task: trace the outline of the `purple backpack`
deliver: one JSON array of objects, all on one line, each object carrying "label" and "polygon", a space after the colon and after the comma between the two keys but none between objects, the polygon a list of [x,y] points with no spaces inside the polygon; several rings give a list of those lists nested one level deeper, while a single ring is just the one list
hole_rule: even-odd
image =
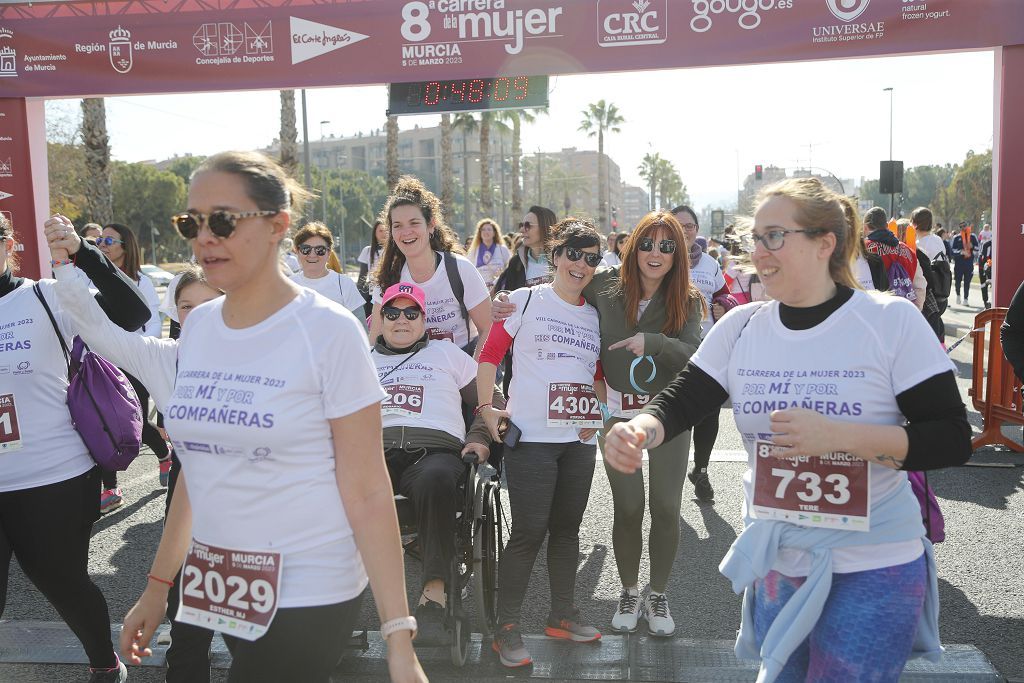
[{"label": "purple backpack", "polygon": [[72,422],[96,463],[107,471],[125,470],[138,455],[141,444],[143,416],[138,397],[124,373],[108,361],[89,350],[80,337],[75,336],[70,352],[37,283],[33,288],[51,321],[68,364],[68,380],[67,403]]},{"label": "purple backpack", "polygon": [[913,491],[919,502],[927,537],[933,543],[943,542],[945,537],[944,526],[944,518],[934,493],[927,481],[927,473],[920,471],[912,471],[907,473]]}]

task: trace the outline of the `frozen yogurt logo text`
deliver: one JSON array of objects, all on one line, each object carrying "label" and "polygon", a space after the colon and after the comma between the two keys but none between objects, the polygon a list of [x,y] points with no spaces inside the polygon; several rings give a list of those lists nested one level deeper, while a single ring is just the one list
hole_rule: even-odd
[{"label": "frozen yogurt logo text", "polygon": [[793,5],[793,0],[691,0],[695,15],[691,20],[690,25],[692,30],[699,33],[707,32],[713,25],[712,15],[717,15],[726,13],[739,15],[737,20],[740,27],[747,30],[752,30],[760,26],[762,20],[761,13],[777,9],[791,9]]}]

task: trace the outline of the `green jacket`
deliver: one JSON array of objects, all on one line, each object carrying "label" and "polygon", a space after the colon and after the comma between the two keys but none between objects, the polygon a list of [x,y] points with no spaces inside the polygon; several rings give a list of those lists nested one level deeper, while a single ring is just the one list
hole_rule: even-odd
[{"label": "green jacket", "polygon": [[636,392],[630,383],[629,370],[635,355],[626,348],[608,351],[608,346],[641,332],[645,335],[645,354],[653,357],[658,371],[654,379],[648,384],[646,380],[650,373],[650,364],[645,362],[637,366],[636,379],[639,386],[653,395],[664,389],[686,364],[699,346],[703,306],[699,296],[690,298],[690,308],[685,326],[674,336],[664,335],[661,330],[666,320],[664,295],[661,289],[654,295],[635,328],[626,324],[625,297],[614,292],[619,278],[620,265],[597,272],[583,293],[587,302],[597,308],[600,318],[601,362],[607,384],[621,392]]}]

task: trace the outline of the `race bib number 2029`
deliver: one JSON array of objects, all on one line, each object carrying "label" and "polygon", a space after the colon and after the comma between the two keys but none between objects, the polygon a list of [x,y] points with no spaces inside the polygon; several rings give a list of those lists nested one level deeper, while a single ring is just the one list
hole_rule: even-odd
[{"label": "race bib number 2029", "polygon": [[282,555],[278,553],[228,549],[200,543],[194,539],[183,567],[180,583],[180,601],[176,620],[252,641],[265,634],[277,611],[282,567]]},{"label": "race bib number 2029", "polygon": [[785,521],[804,526],[859,531],[870,531],[870,484],[868,463],[848,453],[830,453],[820,457],[776,457],[780,447],[768,441],[756,441],[753,513],[755,518]]}]

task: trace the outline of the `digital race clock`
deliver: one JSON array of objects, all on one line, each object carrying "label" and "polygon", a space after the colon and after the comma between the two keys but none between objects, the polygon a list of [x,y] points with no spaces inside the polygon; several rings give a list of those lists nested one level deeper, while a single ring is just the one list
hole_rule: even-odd
[{"label": "digital race clock", "polygon": [[424,114],[523,108],[540,108],[548,106],[548,76],[502,76],[504,77],[429,81],[406,83],[394,83],[390,85],[388,115]]}]

